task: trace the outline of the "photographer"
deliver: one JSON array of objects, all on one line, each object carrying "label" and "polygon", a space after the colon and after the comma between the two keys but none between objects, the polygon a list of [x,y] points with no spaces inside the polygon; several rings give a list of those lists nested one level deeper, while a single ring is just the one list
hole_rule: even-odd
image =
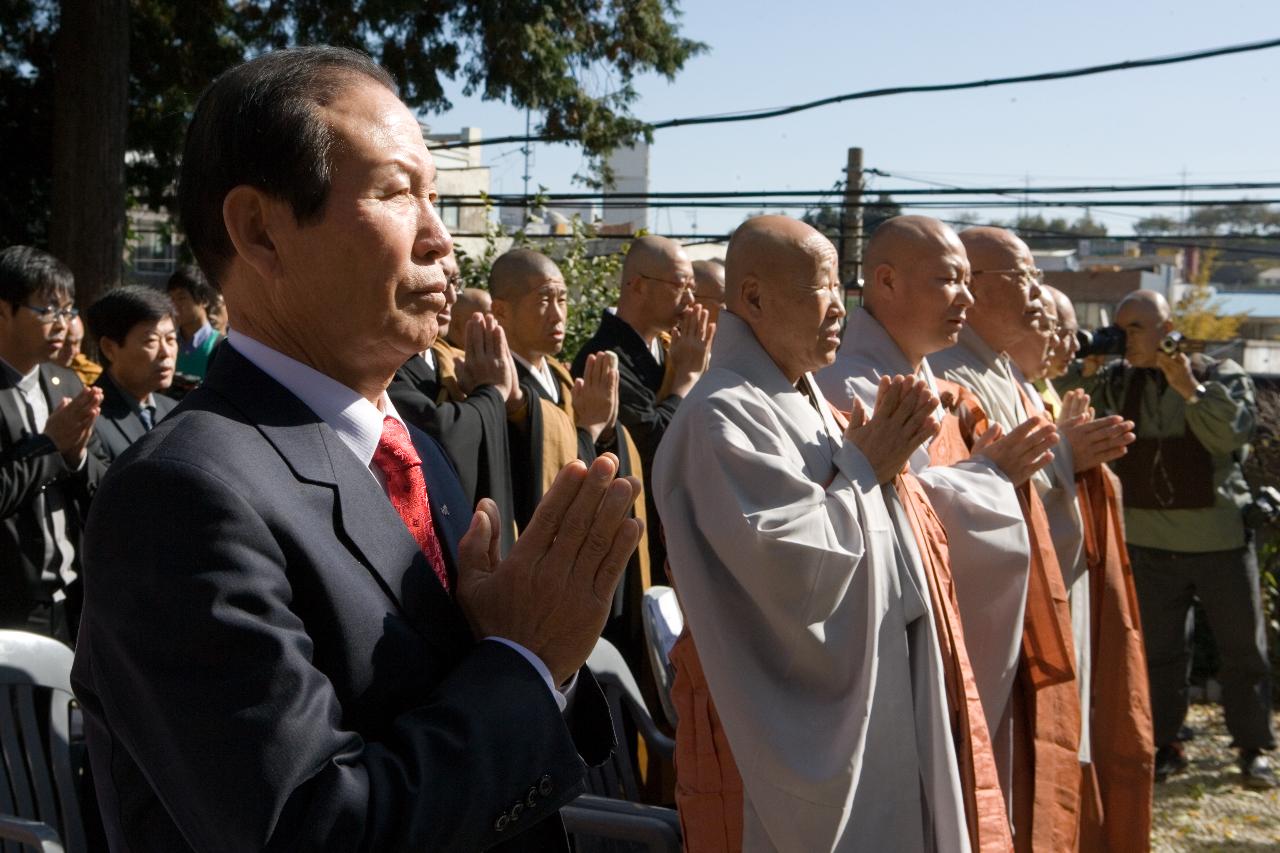
[{"label": "photographer", "polygon": [[1187,709],[1190,638],[1188,614],[1195,596],[1201,601],[1222,658],[1220,678],[1227,725],[1240,754],[1241,783],[1252,788],[1274,788],[1277,779],[1263,750],[1273,748],[1269,670],[1256,555],[1241,513],[1252,499],[1240,463],[1255,423],[1254,389],[1249,377],[1236,362],[1180,353],[1166,300],[1155,291],[1135,291],[1120,302],[1115,320],[1125,336],[1124,360],[1102,366],[1106,356],[1089,355],[1060,380],[1062,388],[1082,387],[1099,409],[1121,414],[1136,423],[1137,440],[1113,467],[1122,482],[1126,533],[1145,637],[1156,748],[1156,777],[1158,781],[1187,767],[1178,736]]}]

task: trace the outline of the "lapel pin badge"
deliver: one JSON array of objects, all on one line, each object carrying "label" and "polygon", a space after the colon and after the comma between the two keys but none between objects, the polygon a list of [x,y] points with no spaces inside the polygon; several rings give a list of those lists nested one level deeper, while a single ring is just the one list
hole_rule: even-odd
[{"label": "lapel pin badge", "polygon": [[57,376],[50,377],[50,381],[52,385],[56,386],[60,384],[60,378]]},{"label": "lapel pin badge", "polygon": [[440,509],[442,516],[449,516],[450,514],[449,508],[445,505],[442,504]]}]

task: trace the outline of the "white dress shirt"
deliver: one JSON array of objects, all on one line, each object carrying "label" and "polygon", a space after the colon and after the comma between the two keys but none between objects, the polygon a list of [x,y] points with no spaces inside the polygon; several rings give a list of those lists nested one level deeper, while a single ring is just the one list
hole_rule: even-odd
[{"label": "white dress shirt", "polygon": [[[339,438],[355,455],[386,492],[385,476],[372,461],[382,434],[384,418],[390,416],[408,428],[384,390],[376,405],[351,388],[303,363],[283,354],[235,329],[228,331],[228,343],[239,353],[298,398],[335,432]],[[561,710],[567,707],[566,694],[572,689],[573,682],[562,692],[556,688],[549,669],[537,655],[519,644],[501,637],[484,638],[502,643],[520,653],[537,671],[552,692]]]},{"label": "white dress shirt", "polygon": [[559,384],[547,363],[545,358],[541,359],[541,366],[536,366],[515,352],[511,352],[512,357],[520,364],[529,370],[533,377],[548,394],[551,400],[558,404],[560,400],[560,393]]}]

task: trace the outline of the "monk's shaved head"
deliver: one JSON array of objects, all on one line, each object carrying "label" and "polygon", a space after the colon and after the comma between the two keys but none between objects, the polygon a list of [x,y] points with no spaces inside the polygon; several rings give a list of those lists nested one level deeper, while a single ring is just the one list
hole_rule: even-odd
[{"label": "monk's shaved head", "polygon": [[725,292],[725,270],[723,264],[709,260],[693,261],[693,269],[695,280],[694,298],[696,303],[708,310],[709,322],[716,322],[720,309],[724,306]]},{"label": "monk's shaved head", "polygon": [[845,315],[839,284],[837,252],[829,239],[804,222],[783,216],[762,216],[747,220],[733,233],[726,255],[726,308],[749,325],[759,343],[793,384],[804,373],[822,368],[833,361],[839,342],[840,321]]},{"label": "monk's shaved head", "polygon": [[863,301],[866,310],[886,331],[912,366],[917,369],[924,357],[956,343],[974,298],[968,288],[969,265],[964,248],[954,231],[943,222],[927,216],[905,215],[886,220],[873,233],[864,252],[865,275]]},{"label": "monk's shaved head", "polygon": [[1036,333],[1040,326],[1042,311],[1040,281],[1042,276],[1027,245],[1011,230],[990,226],[979,226],[966,229],[959,236],[971,266],[972,291],[975,303],[968,316],[970,326],[986,344],[996,351],[1006,351],[1025,335]]},{"label": "monk's shaved head", "polygon": [[506,252],[496,260],[491,268],[488,281],[490,293],[495,300],[515,301],[522,297],[536,285],[549,278],[562,278],[559,268],[549,257],[531,249],[518,248]]},{"label": "monk's shaved head", "polygon": [[1056,318],[1056,340],[1050,361],[1049,379],[1054,379],[1066,373],[1079,348],[1079,342],[1077,338],[1078,324],[1073,306],[1069,298],[1060,290],[1046,285],[1043,289],[1046,297],[1043,301],[1047,307],[1051,302]]},{"label": "monk's shaved head", "polygon": [[668,238],[656,236],[646,236],[635,239],[624,258],[617,317],[629,325],[649,344],[660,334],[672,331],[685,313],[694,307],[694,272],[690,261],[681,244]]},{"label": "monk's shaved head", "polygon": [[874,231],[864,250],[864,269],[869,273],[864,285],[864,303],[874,311],[874,305],[886,295],[883,281],[876,278],[874,272],[882,263],[904,271],[937,255],[958,249],[964,255],[964,249],[955,233],[948,225],[932,217],[916,215],[903,215],[886,220]]},{"label": "monk's shaved head", "polygon": [[520,248],[509,251],[498,258],[491,267],[489,283],[493,301],[492,312],[505,332],[510,350],[532,364],[540,364],[543,357],[556,355],[562,349],[567,315],[567,290],[561,271],[549,257],[531,249]]},{"label": "monk's shaved head", "polygon": [[1171,310],[1165,297],[1160,293],[1149,290],[1138,290],[1132,292],[1123,298],[1117,307],[1117,318],[1126,307],[1132,310],[1144,312],[1158,322],[1167,321],[1171,316]]},{"label": "monk's shaved head", "polygon": [[836,250],[829,240],[811,226],[798,220],[783,216],[761,216],[748,220],[736,229],[729,243],[725,267],[725,302],[730,311],[741,302],[743,281],[753,275],[768,286],[783,287],[799,273],[826,259],[836,259]]},{"label": "monk's shaved head", "polygon": [[677,242],[668,238],[659,236],[641,236],[632,243],[624,260],[623,273],[623,282],[628,282],[638,275],[665,277],[667,269],[679,264],[681,260],[692,269],[682,246]]},{"label": "monk's shaved head", "polygon": [[966,229],[960,233],[959,238],[964,247],[974,269],[996,268],[1000,264],[1005,263],[1025,248],[1025,243],[1013,232],[1007,229],[991,226],[975,226]]}]

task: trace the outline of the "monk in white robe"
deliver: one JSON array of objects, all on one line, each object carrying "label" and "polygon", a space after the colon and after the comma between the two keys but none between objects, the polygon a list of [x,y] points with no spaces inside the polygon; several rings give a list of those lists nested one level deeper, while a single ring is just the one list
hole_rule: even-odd
[{"label": "monk in white robe", "polygon": [[[1014,488],[1052,460],[1057,437],[1054,425],[1030,420],[1008,437],[998,428],[989,432],[977,456],[947,467],[931,467],[929,442],[912,454],[909,467],[920,482],[945,529],[953,578],[968,652],[994,748],[1002,789],[1009,792],[1013,767],[1011,698],[1021,652],[1030,552],[1025,520]],[[871,407],[882,376],[912,373],[939,392],[927,356],[955,343],[973,299],[968,289],[969,267],[964,248],[948,225],[925,216],[900,216],[880,225],[866,247],[864,305],[851,314],[836,361],[815,376],[826,397],[841,409],[851,410],[854,398]],[[935,416],[942,421],[946,416],[940,408]]]},{"label": "monk in white robe", "polygon": [[808,372],[830,364],[839,343],[839,321],[843,317],[834,247],[819,232],[795,220],[770,215],[740,225],[728,248],[726,301],[708,371],[685,399],[668,428],[655,460],[653,486],[666,531],[670,568],[743,784],[743,851],[968,851],[969,845],[937,637],[925,581],[904,558],[881,486],[892,481],[915,449],[938,428],[931,414],[938,403],[924,384],[910,377],[886,378],[870,420],[859,406],[843,432]]}]

